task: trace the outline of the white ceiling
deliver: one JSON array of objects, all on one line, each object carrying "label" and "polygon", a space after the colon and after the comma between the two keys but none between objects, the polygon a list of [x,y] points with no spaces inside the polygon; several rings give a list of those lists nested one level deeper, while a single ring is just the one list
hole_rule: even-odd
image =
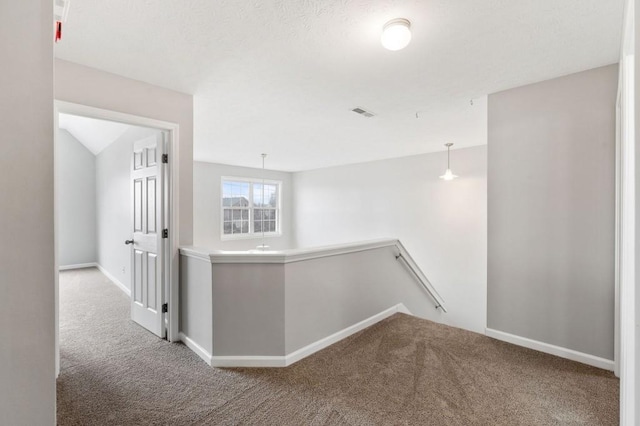
[{"label": "white ceiling", "polygon": [[121,136],[130,126],[126,124],[60,113],[58,124],[59,128],[67,130],[91,152],[96,155]]},{"label": "white ceiling", "polygon": [[[195,134],[194,153],[195,160],[259,167],[262,152],[269,153],[267,168],[293,171],[442,150],[444,142],[455,142],[454,149],[486,143],[486,94],[617,62],[621,36],[623,0],[182,0],[77,0],[72,3],[62,42],[55,47],[57,57],[194,95]],[[382,24],[396,16],[411,20],[413,37],[409,47],[395,52],[384,50],[379,41]],[[368,119],[349,111],[358,105],[378,115]]]}]

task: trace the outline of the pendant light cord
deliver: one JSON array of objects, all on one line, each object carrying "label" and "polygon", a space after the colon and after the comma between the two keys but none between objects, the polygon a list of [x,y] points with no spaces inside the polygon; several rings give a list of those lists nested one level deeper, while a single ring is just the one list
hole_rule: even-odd
[{"label": "pendant light cord", "polygon": [[447,169],[450,169],[450,147],[454,144],[452,143],[446,143],[445,145],[447,148]]}]

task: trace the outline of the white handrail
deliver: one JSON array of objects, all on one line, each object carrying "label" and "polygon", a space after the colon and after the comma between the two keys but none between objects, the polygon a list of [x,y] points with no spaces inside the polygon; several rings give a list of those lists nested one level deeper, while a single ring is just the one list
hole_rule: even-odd
[{"label": "white handrail", "polygon": [[397,241],[396,246],[399,251],[396,256],[396,260],[401,259],[403,262],[411,271],[436,303],[435,309],[441,308],[444,313],[448,312],[444,305],[444,301],[437,291],[409,254],[400,241]]}]

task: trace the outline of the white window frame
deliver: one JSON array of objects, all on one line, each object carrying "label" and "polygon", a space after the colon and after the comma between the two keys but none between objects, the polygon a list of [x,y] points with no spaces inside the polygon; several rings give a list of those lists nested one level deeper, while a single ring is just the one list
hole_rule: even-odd
[{"label": "white window frame", "polygon": [[[220,206],[219,210],[220,214],[220,235],[222,241],[230,240],[251,239],[259,239],[263,237],[278,237],[282,236],[281,218],[282,204],[282,181],[266,179],[228,176],[222,176],[220,183],[220,196],[218,200]],[[224,214],[225,206],[223,205],[224,187],[224,182],[244,182],[249,183],[249,233],[229,234],[224,234]],[[263,184],[276,185],[277,200],[276,213],[276,232],[267,232],[263,233],[254,231],[254,215],[253,184]]]}]

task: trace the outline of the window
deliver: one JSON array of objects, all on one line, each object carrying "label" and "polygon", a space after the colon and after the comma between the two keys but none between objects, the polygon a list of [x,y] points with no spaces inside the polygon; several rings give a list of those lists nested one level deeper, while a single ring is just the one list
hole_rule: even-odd
[{"label": "window", "polygon": [[256,180],[237,178],[222,178],[222,235],[223,239],[246,237],[260,237],[264,231],[264,235],[280,235],[279,219],[281,182]]}]

